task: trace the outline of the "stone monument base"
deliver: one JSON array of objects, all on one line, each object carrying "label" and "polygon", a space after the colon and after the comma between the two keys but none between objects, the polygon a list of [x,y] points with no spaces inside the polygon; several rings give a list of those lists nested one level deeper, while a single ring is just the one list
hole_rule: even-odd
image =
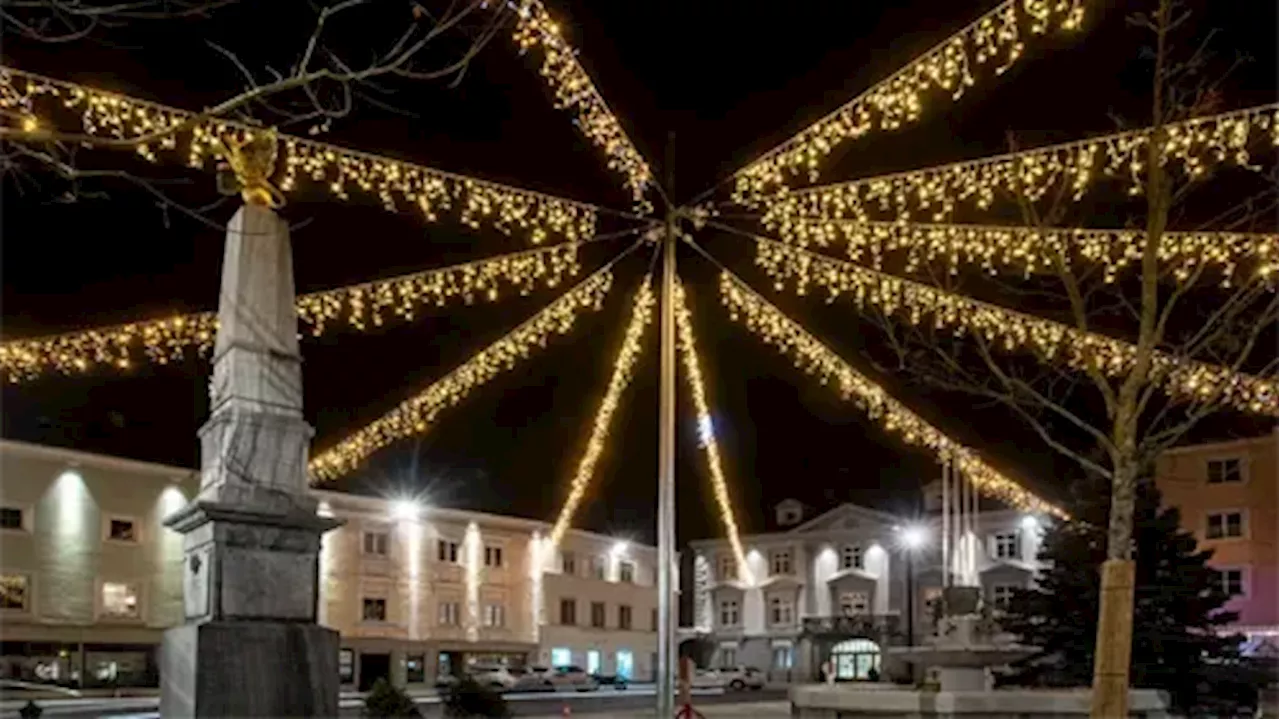
[{"label": "stone monument base", "polygon": [[[1089,718],[1091,691],[1087,689],[1036,690],[1002,689],[990,691],[922,691],[885,684],[839,684],[835,685],[804,685],[792,687],[789,693],[793,717],[812,719],[1083,719]],[[1130,690],[1130,717],[1145,719],[1170,719],[1166,702],[1161,692],[1154,690]]]},{"label": "stone monument base", "polygon": [[337,717],[339,708],[339,633],[313,623],[257,621],[214,621],[171,628],[165,632],[160,659],[161,694],[160,713],[162,717]]}]

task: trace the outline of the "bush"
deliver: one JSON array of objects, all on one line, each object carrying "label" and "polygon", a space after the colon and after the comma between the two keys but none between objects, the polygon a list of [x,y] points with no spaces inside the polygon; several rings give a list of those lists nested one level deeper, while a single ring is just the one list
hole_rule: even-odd
[{"label": "bush", "polygon": [[379,678],[374,684],[365,700],[364,715],[368,717],[420,717],[412,698],[403,690],[394,686],[385,679]]},{"label": "bush", "polygon": [[443,699],[444,714],[448,717],[486,717],[501,718],[511,716],[506,702],[498,691],[481,685],[473,679],[468,677],[451,686]]}]

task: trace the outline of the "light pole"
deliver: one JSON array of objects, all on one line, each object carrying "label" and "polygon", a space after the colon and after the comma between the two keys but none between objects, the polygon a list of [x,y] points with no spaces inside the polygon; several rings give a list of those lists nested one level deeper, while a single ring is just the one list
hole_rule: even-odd
[{"label": "light pole", "polygon": [[[905,559],[906,616],[906,624],[908,639],[908,647],[916,644],[914,635],[915,621],[915,604],[914,557],[916,552],[928,544],[929,536],[928,528],[921,524],[906,524],[898,527],[898,542],[903,551]],[[906,662],[914,682],[914,666],[913,662]]]},{"label": "light pole", "polygon": [[676,529],[675,504],[675,402],[676,342],[675,309],[677,210],[670,204],[674,190],[674,137],[669,135],[667,153],[667,194],[668,206],[662,244],[662,266],[660,316],[660,345],[658,503],[658,622],[656,682],[656,709],[658,717],[665,719],[674,713],[674,673],[676,610],[673,600]]}]

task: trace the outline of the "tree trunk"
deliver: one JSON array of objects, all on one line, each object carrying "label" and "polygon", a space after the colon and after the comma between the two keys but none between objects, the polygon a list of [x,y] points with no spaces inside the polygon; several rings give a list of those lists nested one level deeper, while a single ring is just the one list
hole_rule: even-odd
[{"label": "tree trunk", "polygon": [[1132,645],[1135,578],[1135,563],[1132,558],[1132,537],[1138,469],[1131,458],[1120,458],[1113,478],[1108,533],[1107,558],[1101,569],[1099,616],[1095,646],[1091,712],[1092,719],[1111,719],[1128,716],[1128,694]]}]

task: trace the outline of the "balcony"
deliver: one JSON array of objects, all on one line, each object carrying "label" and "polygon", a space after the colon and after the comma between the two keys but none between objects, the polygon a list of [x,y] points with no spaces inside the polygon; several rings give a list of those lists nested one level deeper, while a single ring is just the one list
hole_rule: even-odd
[{"label": "balcony", "polygon": [[871,638],[877,638],[895,635],[899,632],[900,617],[896,615],[883,615],[861,614],[848,616],[806,617],[802,619],[802,633],[811,636],[836,635],[841,636],[865,636]]}]

